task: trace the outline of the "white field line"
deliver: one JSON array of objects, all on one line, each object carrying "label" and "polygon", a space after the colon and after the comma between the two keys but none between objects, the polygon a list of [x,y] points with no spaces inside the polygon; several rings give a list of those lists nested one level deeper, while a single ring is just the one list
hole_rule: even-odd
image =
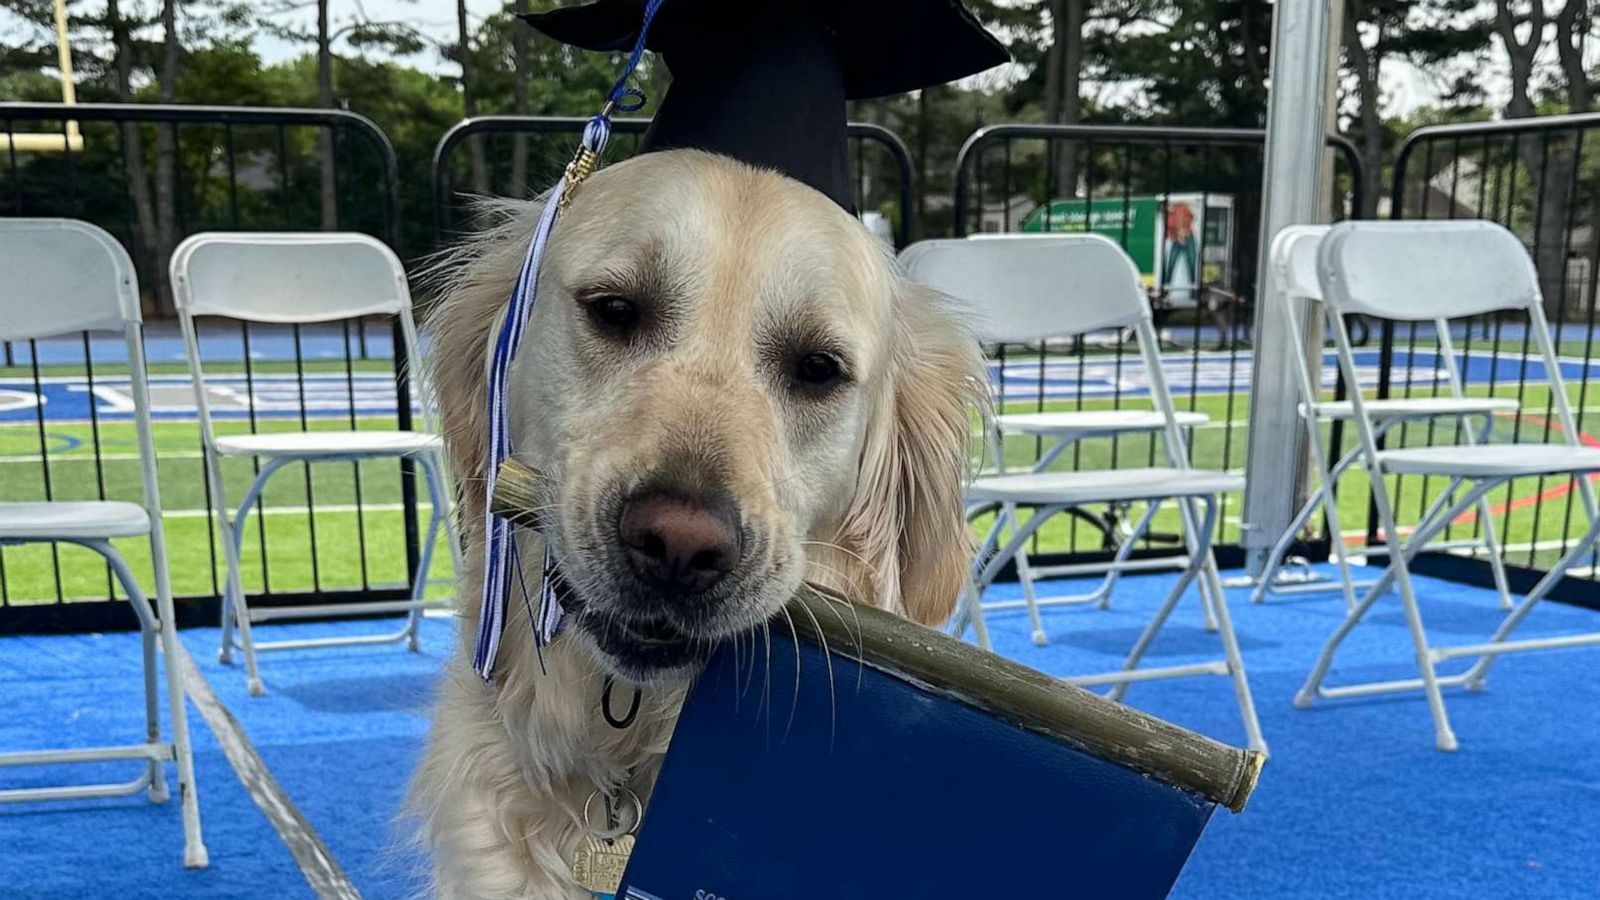
[{"label": "white field line", "polygon": [[[94,420],[90,418],[52,418],[46,420],[46,428],[61,425],[93,426]],[[186,424],[198,426],[198,418],[155,418],[153,425],[181,425]],[[355,420],[395,420],[396,413],[368,413],[356,413]],[[38,428],[36,420],[14,420],[0,423],[0,429],[20,427],[34,429]],[[134,425],[133,418],[106,419],[102,418],[99,422],[101,429],[115,425]],[[325,416],[308,415],[308,421],[349,421],[349,415]],[[264,421],[294,422],[295,416],[260,415]],[[214,416],[214,421],[230,422],[247,421],[243,417],[225,418]],[[420,407],[413,407],[413,414],[420,419],[422,411]]]},{"label": "white field line", "polygon": [[[79,451],[88,445],[80,445],[80,447],[47,455],[51,462],[91,461],[95,458],[93,454]],[[157,451],[158,460],[172,460],[203,459],[203,452],[199,450]],[[0,455],[0,464],[13,463],[38,463],[45,459],[43,454],[22,454]],[[141,457],[137,452],[104,452],[98,455],[102,461],[109,462],[139,461]],[[374,457],[374,461],[382,458]]]},{"label": "white field line", "polygon": [[[1502,545],[1503,551],[1508,554],[1570,549],[1574,541],[1550,540],[1542,540],[1537,542],[1521,542]],[[1488,553],[1484,547],[1454,547],[1447,551],[1464,556],[1483,556]],[[1347,538],[1362,539],[1366,538],[1366,531],[1347,530],[1342,533]],[[1228,524],[1238,527],[1242,525],[1242,519],[1236,516],[1227,517]],[[1346,543],[1353,555],[1360,555],[1361,544]],[[1409,534],[1412,529],[1402,525],[1401,531]]]},{"label": "white field line", "polygon": [[[400,503],[369,503],[358,506],[354,504],[317,504],[313,510],[319,515],[326,513],[345,514],[363,512],[389,512],[404,511],[404,505]],[[209,516],[210,512],[204,509],[177,509],[175,510],[163,510],[163,518],[201,518]],[[260,512],[266,515],[296,515],[303,516],[307,514],[307,507],[268,506]],[[431,504],[419,500],[416,507],[420,511],[431,511]]]}]

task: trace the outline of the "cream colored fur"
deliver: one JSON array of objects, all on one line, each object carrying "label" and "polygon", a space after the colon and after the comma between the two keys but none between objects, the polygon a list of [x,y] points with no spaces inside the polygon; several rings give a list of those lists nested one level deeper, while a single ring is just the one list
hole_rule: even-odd
[{"label": "cream colored fur", "polygon": [[[691,150],[646,155],[602,170],[580,189],[549,249],[536,312],[512,377],[514,452],[553,480],[551,538],[573,587],[602,599],[607,587],[598,560],[608,524],[596,519],[601,485],[647,471],[669,453],[714,457],[751,527],[765,537],[761,583],[728,616],[749,626],[771,615],[803,577],[930,625],[950,616],[971,552],[960,499],[968,459],[969,411],[983,389],[978,348],[938,298],[903,281],[884,248],[820,194],[775,174]],[[413,781],[411,801],[433,860],[435,892],[446,900],[586,898],[572,882],[568,861],[584,833],[580,809],[594,789],[624,782],[647,798],[683,697],[680,672],[646,683],[637,723],[623,731],[607,726],[596,709],[603,676],[611,668],[590,642],[568,632],[536,656],[525,615],[515,604],[492,686],[483,684],[469,667],[480,582],[486,424],[484,362],[539,211],[536,204],[506,203],[495,210],[501,224],[461,245],[439,268],[440,304],[431,321],[434,372],[452,465],[464,495],[460,510],[468,567],[458,580],[461,637],[441,688],[426,755]],[[647,267],[657,289],[678,297],[671,343],[620,352],[590,335],[573,299],[582,282]],[[830,405],[814,407],[782,395],[761,357],[760,340],[799,323],[831,330],[852,356],[853,386]],[[522,560],[539,560],[541,535],[523,533]]]}]

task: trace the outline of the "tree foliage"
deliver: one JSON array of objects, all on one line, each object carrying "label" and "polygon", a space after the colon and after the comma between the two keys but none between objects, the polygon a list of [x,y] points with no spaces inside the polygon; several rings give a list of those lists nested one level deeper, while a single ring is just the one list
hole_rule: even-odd
[{"label": "tree foliage", "polygon": [[[289,0],[249,4],[225,0],[71,0],[72,36],[80,100],[154,102],[165,93],[181,102],[269,106],[333,105],[367,115],[392,138],[399,162],[405,248],[416,253],[432,244],[430,165],[437,140],[463,115],[463,91],[469,86],[478,114],[592,115],[617,71],[617,58],[574,50],[528,33],[512,13],[555,5],[555,0],[513,0],[485,19],[470,20],[467,40],[439,41],[400,21],[373,21],[346,0]],[[911,145],[919,168],[918,200],[925,234],[948,230],[953,170],[960,145],[977,128],[1000,121],[1146,123],[1256,127],[1264,123],[1272,31],[1268,0],[969,0],[969,5],[1010,48],[1015,61],[1006,71],[911,95],[855,103],[851,117],[888,126]],[[1584,0],[1567,0],[1546,10],[1504,0],[1346,0],[1340,122],[1362,147],[1369,166],[1379,165],[1401,131],[1417,120],[1487,116],[1483,64],[1495,40],[1540,44],[1515,87],[1534,109],[1552,110],[1588,104],[1588,75],[1575,88],[1572,60],[1594,23]],[[235,135],[234,164],[251,172],[251,183],[223,177],[229,162],[217,146],[185,136],[172,178],[178,219],[227,224],[236,210],[243,225],[318,227],[318,201],[333,192],[339,226],[374,222],[375,158],[348,139],[323,146],[309,133]],[[527,196],[553,180],[571,152],[571,135],[480,138],[449,162],[452,185]],[[58,98],[51,0],[0,0],[11,27],[0,31],[0,99],[51,100]],[[87,195],[124,198],[161,169],[158,129],[101,130],[73,171]],[[1081,149],[1066,152],[1021,146],[1010,164],[1028,170],[1005,188],[1032,196],[1097,189],[1125,159]],[[1381,87],[1393,66],[1413,66],[1432,77],[1443,108],[1395,118]],[[899,216],[898,181],[887,156],[866,151],[868,206]],[[1198,159],[1176,163],[1190,180],[1232,184],[1247,175],[1248,164]],[[46,175],[64,179],[68,159],[41,156],[23,159],[33,180],[23,196],[56,198]],[[262,34],[305,44],[305,56],[268,65],[259,58],[253,38]],[[127,218],[131,237],[153,248],[163,217],[146,209]],[[670,77],[648,59],[640,77],[647,93],[659,97]],[[324,34],[294,23],[317,5],[327,12]],[[340,177],[329,182],[318,173],[318,157],[337,153]],[[162,12],[174,12],[177,42],[164,42]],[[173,84],[162,83],[169,48],[177,53]],[[132,145],[139,152],[119,165],[116,152]],[[319,72],[317,45],[327,45],[326,66]]]}]

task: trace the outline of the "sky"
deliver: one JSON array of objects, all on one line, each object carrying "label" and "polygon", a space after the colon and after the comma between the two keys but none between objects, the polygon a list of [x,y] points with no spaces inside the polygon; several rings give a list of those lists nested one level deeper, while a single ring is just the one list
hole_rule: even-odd
[{"label": "sky", "polygon": [[[440,42],[452,41],[456,33],[456,9],[454,0],[333,0],[334,29],[353,21],[359,14],[376,21],[397,20],[407,22],[424,34]],[[1382,87],[1385,97],[1385,113],[1389,115],[1404,114],[1437,101],[1437,88],[1427,74],[1403,63],[1386,63]],[[307,46],[266,35],[258,35],[255,48],[267,62],[274,62],[304,54]],[[407,63],[422,70],[439,73],[454,71],[454,66],[444,60],[435,48],[406,58]],[[307,0],[299,9],[283,16],[281,20],[308,30],[315,25],[315,5]],[[498,9],[502,0],[466,0],[469,17],[476,21]],[[0,40],[17,37],[21,23],[0,9]],[[1486,78],[1489,89],[1491,106],[1497,107],[1504,102],[1505,78]],[[1505,57],[1496,50],[1486,66],[1488,72],[1505,71]],[[95,0],[72,0],[70,9],[91,8],[99,5]],[[1099,88],[1117,92],[1117,86]]]}]

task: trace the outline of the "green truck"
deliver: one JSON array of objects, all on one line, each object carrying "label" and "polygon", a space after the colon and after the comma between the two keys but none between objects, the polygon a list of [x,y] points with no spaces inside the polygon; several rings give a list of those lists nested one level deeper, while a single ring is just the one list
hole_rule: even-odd
[{"label": "green truck", "polygon": [[1228,290],[1235,237],[1232,197],[1227,195],[1192,193],[1084,199],[1057,199],[1036,208],[1020,223],[1022,233],[1075,233],[1087,231],[1107,236],[1123,247],[1137,264],[1148,286],[1162,294],[1168,305],[1182,306],[1196,303],[1195,284],[1203,283]]}]

